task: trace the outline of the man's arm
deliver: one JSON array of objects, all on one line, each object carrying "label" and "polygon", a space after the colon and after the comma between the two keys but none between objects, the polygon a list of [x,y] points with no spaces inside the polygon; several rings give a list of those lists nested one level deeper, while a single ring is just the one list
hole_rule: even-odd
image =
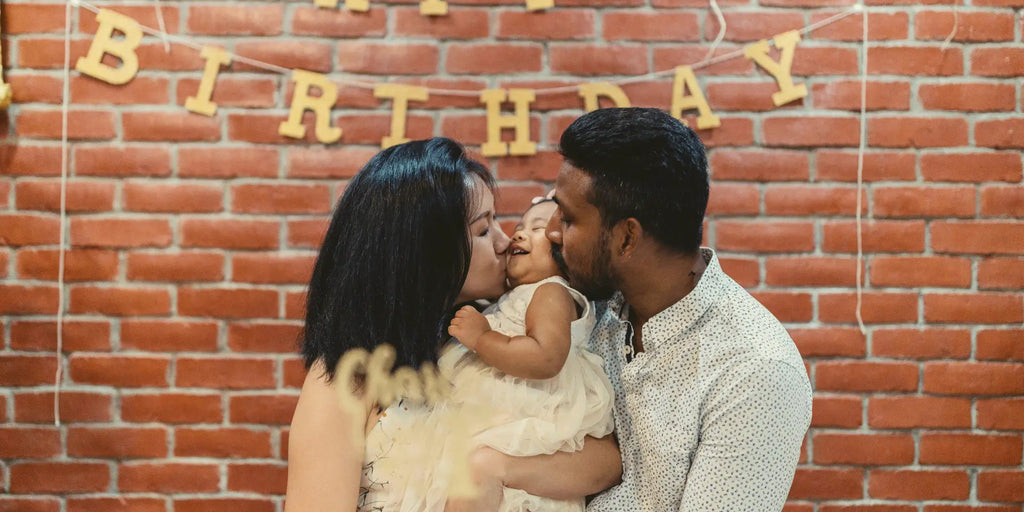
[{"label": "man's arm", "polygon": [[680,511],[726,510],[760,512],[782,510],[792,482],[803,439],[810,422],[811,392],[805,371],[780,361],[760,360],[749,362],[732,371],[712,393],[702,422],[701,437],[687,479]]}]

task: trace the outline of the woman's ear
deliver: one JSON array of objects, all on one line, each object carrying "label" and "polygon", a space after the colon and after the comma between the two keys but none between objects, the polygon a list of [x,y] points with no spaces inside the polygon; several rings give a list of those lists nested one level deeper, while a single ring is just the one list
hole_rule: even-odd
[{"label": "woman's ear", "polygon": [[631,217],[620,221],[612,228],[612,241],[613,253],[617,256],[623,258],[629,258],[637,249],[643,235],[643,230],[642,226],[637,219]]}]

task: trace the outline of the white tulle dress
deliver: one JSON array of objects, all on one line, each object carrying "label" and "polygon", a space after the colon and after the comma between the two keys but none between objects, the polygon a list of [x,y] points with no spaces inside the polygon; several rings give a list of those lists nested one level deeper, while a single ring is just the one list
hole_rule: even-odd
[{"label": "white tulle dress", "polygon": [[[537,287],[552,281],[565,287],[584,312],[571,326],[571,349],[563,368],[554,378],[539,380],[513,377],[485,364],[473,353],[457,342],[450,343],[443,352],[438,364],[439,371],[453,382],[452,394],[446,402],[429,407],[401,402],[389,407],[368,434],[359,512],[382,511],[443,511],[454,469],[472,447],[487,446],[509,455],[526,456],[582,449],[585,436],[603,437],[613,430],[612,408],[614,396],[600,357],[586,350],[585,345],[594,324],[594,314],[585,297],[571,287],[559,276],[520,286],[508,292],[484,312],[492,328],[509,336],[525,334],[525,313]],[[534,496],[520,490],[505,488],[500,512],[579,512],[585,509],[583,500],[560,501]]]}]

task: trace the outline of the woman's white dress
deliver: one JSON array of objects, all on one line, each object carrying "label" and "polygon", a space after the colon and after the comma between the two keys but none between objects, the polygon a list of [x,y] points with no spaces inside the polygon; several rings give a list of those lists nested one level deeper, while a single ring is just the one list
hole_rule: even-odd
[{"label": "woman's white dress", "polygon": [[[585,345],[594,324],[594,312],[585,297],[571,287],[559,276],[519,286],[504,295],[483,313],[493,329],[509,336],[525,335],[525,314],[536,289],[547,282],[565,286],[584,313],[571,326],[571,347],[569,355],[559,374],[549,379],[526,379],[510,376],[484,363],[473,353],[457,342],[450,343],[443,351],[437,367],[454,384],[447,402],[428,407],[400,402],[389,407],[367,437],[360,512],[381,511],[442,511],[451,482],[462,475],[458,472],[472,447],[487,446],[515,457],[580,450],[586,436],[601,437],[611,433],[613,427],[612,408],[614,396],[600,357],[586,350]],[[583,500],[560,501],[537,497],[520,490],[505,488],[500,511],[563,512],[584,510]]]}]

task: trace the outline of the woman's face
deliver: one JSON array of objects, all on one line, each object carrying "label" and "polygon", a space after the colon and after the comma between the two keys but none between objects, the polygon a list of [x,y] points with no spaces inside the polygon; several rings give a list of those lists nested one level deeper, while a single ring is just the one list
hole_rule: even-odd
[{"label": "woman's face", "polygon": [[509,245],[509,238],[504,234],[495,218],[494,198],[492,192],[481,180],[473,178],[473,198],[469,220],[471,258],[467,277],[458,297],[458,302],[495,298],[501,295],[505,289],[505,274],[506,260],[504,255]]}]

